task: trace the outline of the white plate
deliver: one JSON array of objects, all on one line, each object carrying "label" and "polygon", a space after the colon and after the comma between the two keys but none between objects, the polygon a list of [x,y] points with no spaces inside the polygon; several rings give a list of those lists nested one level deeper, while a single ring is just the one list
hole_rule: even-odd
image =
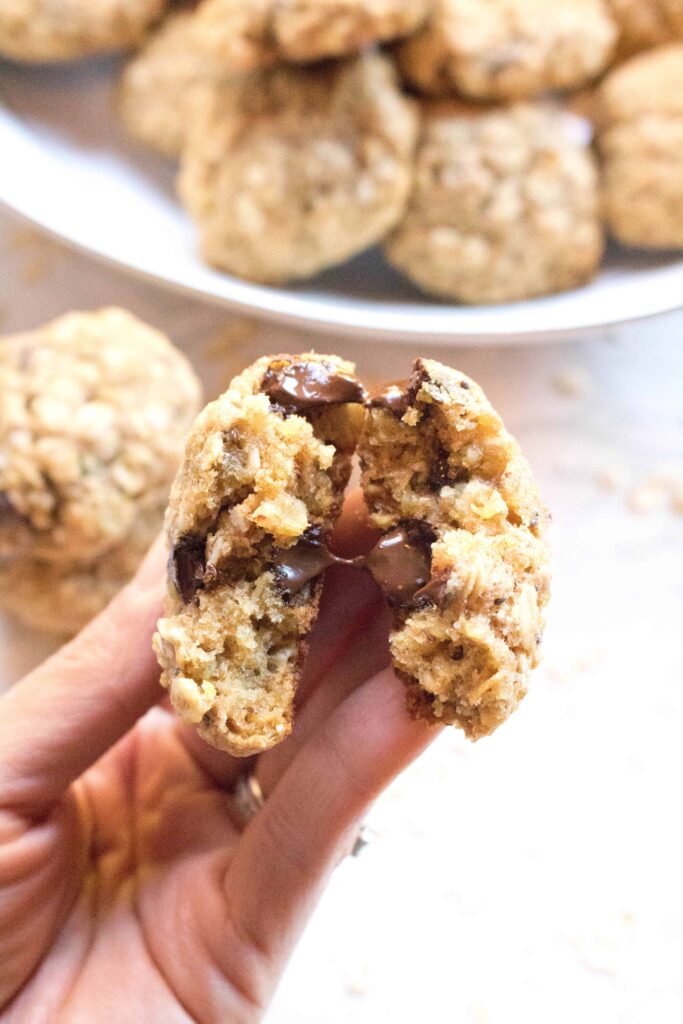
[{"label": "white plate", "polygon": [[560,296],[503,306],[470,308],[437,303],[424,297],[385,263],[377,249],[303,284],[285,289],[256,286],[209,269],[198,258],[194,228],[173,196],[173,165],[143,154],[126,142],[112,113],[112,91],[117,65],[111,61],[98,61],[71,68],[23,68],[0,63],[0,201],[44,229],[93,254],[164,283],[266,318],[308,327],[412,340],[486,342],[493,340],[540,340],[579,333],[668,311],[683,304],[683,260],[612,250],[600,278],[589,286]]}]

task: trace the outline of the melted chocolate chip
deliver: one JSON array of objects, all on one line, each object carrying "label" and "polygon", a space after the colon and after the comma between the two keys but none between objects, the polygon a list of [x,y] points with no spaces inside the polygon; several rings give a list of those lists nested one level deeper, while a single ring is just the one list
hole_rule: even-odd
[{"label": "melted chocolate chip", "polygon": [[306,532],[295,546],[279,552],[274,561],[273,568],[278,585],[283,594],[288,597],[300,592],[304,587],[320,575],[333,564],[349,564],[329,551],[319,528],[311,528]]},{"label": "melted chocolate chip", "polygon": [[371,393],[367,403],[369,408],[380,408],[390,412],[398,418],[402,417],[408,409],[410,404],[408,391],[409,381],[405,380],[387,384]]},{"label": "melted chocolate chip", "polygon": [[262,381],[261,391],[267,395],[275,407],[287,415],[312,413],[322,407],[346,404],[362,404],[365,398],[364,389],[355,376],[344,373],[332,364],[309,361],[288,363],[283,366],[277,363],[271,364]]},{"label": "melted chocolate chip", "polygon": [[448,596],[448,582],[447,578],[433,578],[423,587],[415,593],[413,601],[415,607],[419,609],[430,606],[442,607],[446,604]]},{"label": "melted chocolate chip", "polygon": [[171,562],[171,573],[174,584],[183,602],[188,605],[193,601],[206,576],[205,543],[203,538],[192,535],[187,535],[180,540],[173,550]]},{"label": "melted chocolate chip", "polygon": [[413,604],[416,594],[429,584],[431,577],[431,546],[435,538],[434,534],[426,524],[414,521],[403,524],[383,536],[364,561],[366,566],[390,603],[395,606],[408,607]]}]

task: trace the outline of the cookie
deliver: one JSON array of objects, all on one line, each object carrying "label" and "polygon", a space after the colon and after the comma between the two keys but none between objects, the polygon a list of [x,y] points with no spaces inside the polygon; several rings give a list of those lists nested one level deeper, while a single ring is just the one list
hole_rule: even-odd
[{"label": "cookie", "polygon": [[415,185],[403,220],[387,239],[384,247],[389,260],[427,293],[472,304],[511,302],[578,287],[591,279],[597,272],[604,245],[599,216],[597,172],[589,149],[576,139],[577,121],[568,115],[546,106],[522,104],[490,111],[446,105],[427,111],[417,154]]},{"label": "cookie", "polygon": [[506,100],[528,98],[548,90],[574,88],[597,76],[609,63],[616,39],[616,28],[602,0],[569,0],[560,4],[548,0],[435,0],[433,12],[423,28],[398,48],[399,64],[407,80],[418,89],[428,94],[441,96],[457,92],[473,98]]},{"label": "cookie", "polygon": [[312,62],[327,58],[351,55],[374,43],[386,41],[408,35],[416,29],[427,16],[431,0],[204,0],[198,10],[197,22],[208,50],[221,58],[229,68],[244,71],[267,67],[279,62]]},{"label": "cookie", "polygon": [[683,44],[673,44],[638,55],[620,66],[605,79],[598,95],[598,142],[603,164],[603,201],[606,218],[612,235],[625,245],[647,248],[675,249],[683,247]]},{"label": "cookie", "polygon": [[305,641],[316,617],[321,587],[319,559],[325,557],[323,543],[338,515],[362,418],[363,390],[353,374],[353,366],[337,358],[311,354],[262,358],[232,382],[227,392],[201,412],[190,433],[182,465],[172,491],[167,521],[170,583],[165,616],[159,623],[154,645],[162,670],[161,679],[180,718],[197,725],[200,735],[212,745],[241,757],[273,746],[291,731],[294,697],[305,652]]},{"label": "cookie", "polygon": [[199,386],[188,362],[166,337],[123,310],[107,309],[90,313],[70,313],[37,330],[0,340],[0,557],[20,557],[58,563],[92,561],[120,544],[131,532],[141,509],[164,505],[183,450],[183,437],[198,408]]},{"label": "cookie", "polygon": [[351,61],[321,65],[308,69],[285,67],[256,73],[212,93],[194,126],[182,158],[179,188],[181,198],[198,225],[203,255],[210,264],[251,281],[275,284],[308,277],[325,268],[341,263],[381,239],[401,218],[412,180],[412,160],[418,120],[412,103],[400,94],[391,63],[381,55],[369,54]]},{"label": "cookie", "polygon": [[75,59],[97,53],[130,48],[139,43],[150,25],[160,17],[166,5],[166,0],[4,0],[0,5],[0,54],[20,61],[33,62],[55,62]]},{"label": "cookie", "polygon": [[618,53],[620,57],[626,57],[638,51],[665,44],[677,38],[683,38],[683,0],[608,0],[608,6],[619,30]]},{"label": "cookie", "polygon": [[141,511],[128,538],[93,562],[53,562],[29,557],[0,561],[0,607],[30,628],[65,638],[73,636],[107,605],[121,588],[131,579],[162,526],[165,504]]},{"label": "cookie", "polygon": [[219,84],[229,77],[223,61],[208,54],[195,34],[195,15],[191,12],[181,12],[166,19],[124,68],[117,95],[117,111],[128,133],[136,140],[167,156],[179,157],[185,144],[188,128],[192,121],[198,98],[205,89]]},{"label": "cookie", "polygon": [[549,585],[548,551],[544,535],[548,518],[525,458],[480,389],[471,379],[432,360],[417,360],[411,380],[381,390],[370,397],[368,414],[359,445],[363,488],[372,521],[385,534],[368,561],[371,570],[387,595],[395,615],[390,648],[396,671],[406,684],[409,706],[415,716],[438,723],[459,725],[471,740],[489,734],[513,712],[526,691],[528,674],[537,665]]}]

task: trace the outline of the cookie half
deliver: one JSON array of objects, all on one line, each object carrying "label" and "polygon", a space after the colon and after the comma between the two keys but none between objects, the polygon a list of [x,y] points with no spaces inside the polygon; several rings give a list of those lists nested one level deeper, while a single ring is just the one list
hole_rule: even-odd
[{"label": "cookie half", "polygon": [[363,414],[364,393],[349,364],[335,357],[312,354],[262,358],[232,382],[227,392],[201,412],[190,433],[181,469],[174,485],[166,521],[170,554],[168,601],[154,644],[173,706],[184,720],[197,725],[200,735],[212,745],[241,757],[266,749],[283,740],[291,730],[294,698],[304,657],[307,636],[316,618],[322,582],[320,574],[325,561],[324,540],[338,517]]},{"label": "cookie half", "polygon": [[478,386],[464,375],[430,360],[417,360],[410,381],[388,387],[369,398],[369,411],[358,448],[362,466],[362,485],[372,521],[385,535],[366,562],[394,610],[391,651],[395,669],[406,685],[411,713],[430,722],[459,725],[471,740],[489,734],[508,718],[525,694],[528,674],[537,664],[549,587],[549,555],[544,537],[548,516],[525,458]]}]

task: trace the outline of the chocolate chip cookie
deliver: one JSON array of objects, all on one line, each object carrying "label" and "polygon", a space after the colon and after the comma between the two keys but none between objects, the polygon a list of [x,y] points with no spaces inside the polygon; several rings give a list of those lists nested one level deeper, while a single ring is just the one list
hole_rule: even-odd
[{"label": "chocolate chip cookie", "polygon": [[508,717],[525,694],[528,674],[537,665],[549,585],[548,552],[544,536],[548,517],[525,458],[480,389],[471,379],[432,360],[417,360],[410,380],[370,395],[368,414],[358,448],[362,467],[362,484],[372,523],[385,533],[368,562],[395,613],[390,646],[395,669],[406,685],[412,714],[433,722],[459,725],[472,740],[490,733]]},{"label": "chocolate chip cookie", "polygon": [[180,157],[197,103],[197,98],[205,89],[219,84],[230,77],[223,60],[207,52],[196,32],[196,18],[193,12],[183,11],[166,19],[128,63],[123,72],[117,96],[117,110],[129,134],[138,141],[170,157]]},{"label": "chocolate chip cookie", "polygon": [[610,231],[622,244],[646,248],[674,249],[683,247],[683,44],[672,44],[636,56],[620,66],[605,79],[598,95],[598,142],[603,162],[603,197],[605,213]]},{"label": "chocolate chip cookie", "polygon": [[415,185],[404,217],[384,243],[389,260],[428,293],[472,304],[510,302],[574,288],[589,281],[598,271],[603,248],[597,171],[590,150],[577,136],[577,120],[570,115],[539,104],[522,104],[490,111],[443,103],[426,110],[416,160]]},{"label": "chocolate chip cookie", "polygon": [[292,707],[308,634],[316,617],[321,587],[320,558],[325,559],[324,540],[338,516],[362,419],[364,391],[354,375],[352,365],[337,358],[312,354],[263,358],[233,381],[225,394],[202,411],[190,433],[183,462],[172,491],[166,527],[171,551],[169,591],[165,617],[159,622],[154,644],[173,706],[184,720],[197,725],[200,734],[211,744],[241,757],[268,748],[285,738],[292,726]]},{"label": "chocolate chip cookie", "polygon": [[140,42],[149,26],[160,17],[166,5],[166,0],[3,0],[0,4],[0,54],[20,61],[33,62],[54,62],[70,60],[96,53],[130,48]]},{"label": "chocolate chip cookie", "polygon": [[108,309],[91,313],[70,313],[37,330],[0,340],[0,557],[37,559],[49,562],[82,562],[97,559],[123,542],[131,533],[141,508],[163,507],[182,452],[184,435],[198,408],[199,385],[187,361],[164,336],[121,309]]},{"label": "chocolate chip cookie", "polygon": [[432,0],[204,0],[198,10],[198,25],[208,49],[222,59],[228,67],[239,70],[250,70],[267,67],[279,62],[312,62],[327,58],[351,55],[374,43],[386,41],[408,35],[417,28],[427,15]]},{"label": "chocolate chip cookie", "polygon": [[446,95],[456,92],[477,99],[523,99],[549,90],[577,87],[597,76],[609,63],[616,39],[616,28],[602,0],[569,0],[560,4],[544,0],[435,0],[432,13],[423,28],[399,47],[399,63],[406,78],[417,88],[431,95]]},{"label": "chocolate chip cookie", "polygon": [[342,262],[378,241],[398,221],[404,209],[412,179],[412,158],[418,123],[413,104],[400,94],[391,62],[379,54],[369,54],[351,61],[321,65],[308,69],[282,67],[249,75],[230,86],[214,90],[196,121],[182,158],[179,190],[182,199],[199,226],[203,256],[214,266],[252,281],[274,283],[306,278],[325,268]]},{"label": "chocolate chip cookie", "polygon": [[[336,357],[308,355],[263,358],[234,381],[228,391],[196,420],[172,495],[167,524],[171,549],[168,604],[153,642],[174,707],[210,743],[235,755],[251,755],[279,743],[291,730],[293,701],[305,651],[305,639],[315,619],[325,568],[342,561],[372,575],[394,612],[391,653],[397,671],[406,683],[410,712],[431,722],[459,724],[472,740],[492,732],[515,708],[525,693],[528,673],[537,663],[548,591],[547,513],[519,449],[474,381],[433,361],[417,360],[411,379],[366,397],[350,366]],[[362,464],[362,483],[372,522],[383,534],[369,555],[343,560],[331,554],[325,541],[337,517],[355,446]]]}]

